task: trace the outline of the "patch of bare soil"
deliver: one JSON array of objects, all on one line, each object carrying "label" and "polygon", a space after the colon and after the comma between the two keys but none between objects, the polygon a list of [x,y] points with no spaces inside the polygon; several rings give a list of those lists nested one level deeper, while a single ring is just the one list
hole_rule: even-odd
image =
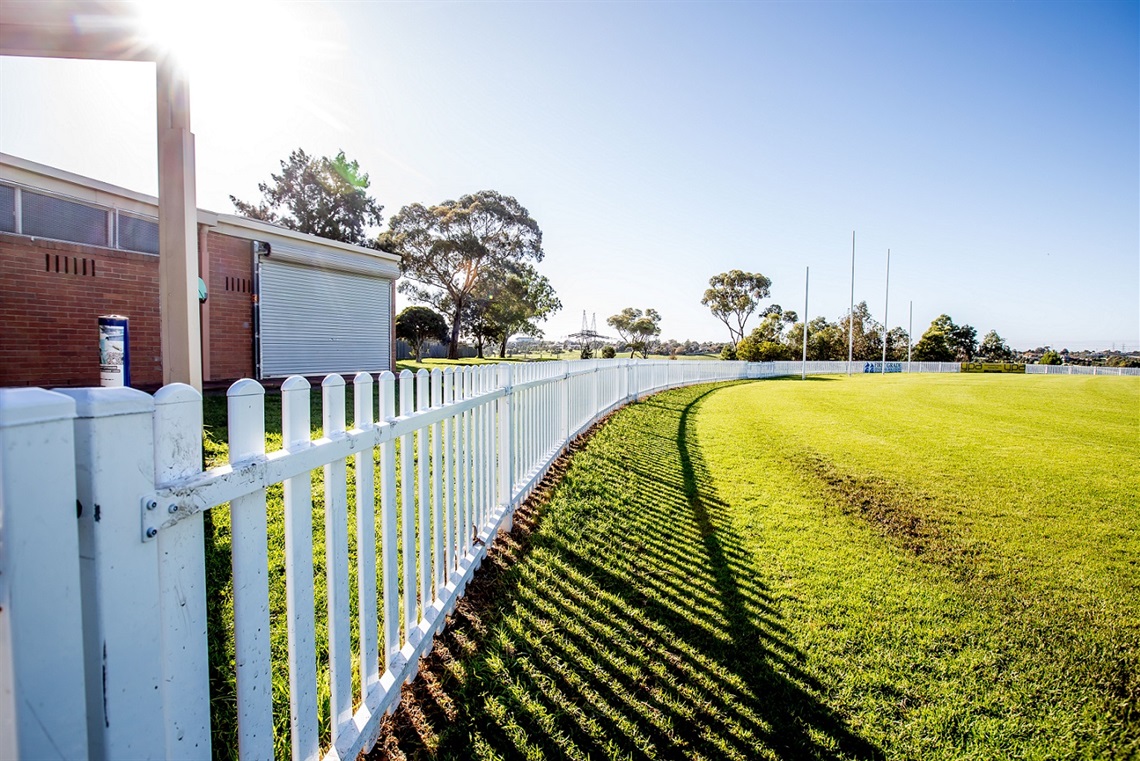
[{"label": "patch of bare soil", "polygon": [[829,495],[845,514],[858,516],[890,541],[923,560],[946,567],[964,579],[973,578],[977,571],[974,561],[980,553],[979,548],[956,534],[933,514],[940,504],[936,496],[918,493],[876,476],[864,476],[843,472],[819,453],[807,451],[794,458],[824,485]]}]

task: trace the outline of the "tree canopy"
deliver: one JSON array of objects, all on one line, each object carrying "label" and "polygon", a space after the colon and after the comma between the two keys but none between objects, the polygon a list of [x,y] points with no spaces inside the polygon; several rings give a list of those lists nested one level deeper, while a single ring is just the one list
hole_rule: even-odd
[{"label": "tree canopy", "polygon": [[723,322],[730,331],[730,340],[734,345],[744,337],[744,327],[761,300],[769,296],[771,284],[770,279],[759,273],[749,273],[734,269],[714,276],[709,281],[709,287],[702,298],[701,303],[709,308],[715,317]]},{"label": "tree canopy", "polygon": [[289,229],[351,244],[370,247],[376,246],[374,229],[381,224],[383,207],[366,194],[370,184],[369,176],[361,171],[358,162],[348,160],[342,150],[334,158],[309,156],[300,148],[281,161],[281,174],[271,174],[272,183],[259,183],[262,201],[256,204],[243,201],[231,195],[230,199],[240,215],[284,226]]},{"label": "tree canopy", "polygon": [[[881,359],[883,344],[883,326],[872,317],[866,301],[861,301],[855,305],[853,313],[845,314],[838,322],[838,329],[843,338],[843,344],[845,349],[850,339],[853,359],[863,361]],[[849,321],[853,321],[853,331],[849,326]],[[841,359],[848,358],[845,351]]]},{"label": "tree canopy", "polygon": [[402,255],[401,267],[405,280],[399,288],[414,300],[447,309],[452,319],[449,358],[458,358],[458,341],[469,300],[481,285],[519,273],[522,264],[543,260],[542,233],[537,223],[516,199],[488,189],[429,207],[416,203],[405,207],[390,219],[389,229],[381,238],[381,247]]},{"label": "tree canopy", "polygon": [[417,362],[421,361],[422,347],[423,343],[429,340],[444,341],[448,335],[448,327],[443,317],[432,309],[422,306],[409,306],[400,312],[395,321],[396,337],[407,341],[412,346]]},{"label": "tree canopy", "polygon": [[655,310],[650,308],[643,311],[632,307],[627,307],[617,314],[607,318],[607,323],[617,331],[623,340],[631,349],[631,358],[639,351],[643,357],[647,359],[649,351],[649,341],[660,334],[660,314]]},{"label": "tree canopy", "polygon": [[999,334],[995,330],[991,330],[984,337],[978,349],[978,355],[986,360],[1004,362],[1014,359],[1014,353]]},{"label": "tree canopy", "polygon": [[973,359],[977,347],[976,330],[968,325],[956,325],[949,315],[943,314],[934,320],[915,346],[913,353],[914,359],[920,361],[969,361]]},{"label": "tree canopy", "polygon": [[499,357],[505,357],[507,344],[511,337],[521,333],[541,338],[543,332],[538,324],[562,306],[549,280],[530,265],[523,263],[515,271],[506,273],[503,278],[484,278],[468,302],[469,306],[465,311],[465,332],[476,340],[482,358],[482,344],[491,339],[499,344]]}]

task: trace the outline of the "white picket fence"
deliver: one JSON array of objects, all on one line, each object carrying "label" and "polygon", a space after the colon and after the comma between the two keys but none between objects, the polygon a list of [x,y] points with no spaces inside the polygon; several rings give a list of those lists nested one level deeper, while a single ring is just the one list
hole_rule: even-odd
[{"label": "white picket fence", "polygon": [[1104,375],[1127,376],[1140,376],[1140,368],[1108,367],[1102,366],[1055,365],[1027,364],[1024,371],[1028,374],[1073,375]]},{"label": "white picket fence", "polygon": [[[381,718],[397,705],[401,685],[410,679],[497,534],[570,442],[607,412],[658,390],[697,383],[801,374],[799,362],[641,361],[618,359],[483,366],[382,375],[353,377],[354,420],[350,429],[345,416],[346,381],[335,374],[322,381],[323,436],[311,439],[309,381],[289,377],[281,387],[283,449],[266,453],[264,388],[253,380],[240,380],[228,390],[229,464],[202,472],[202,397],[188,385],[168,385],[153,396],[131,389],[0,389],[0,758],[187,759],[211,756],[203,513],[228,503],[230,512],[239,755],[248,760],[274,756],[266,499],[267,488],[283,483],[290,723],[293,759],[351,759],[374,742]],[[319,738],[311,473],[323,469],[331,739]],[[875,372],[876,363],[810,362],[808,373]],[[350,589],[349,514],[356,546],[356,589]],[[358,606],[358,648],[351,650],[350,594]],[[914,364],[910,371],[957,372],[957,364]],[[375,470],[379,470],[380,504],[374,499]],[[349,481],[355,484],[355,503],[348,504]],[[353,691],[354,656],[361,683]]]}]

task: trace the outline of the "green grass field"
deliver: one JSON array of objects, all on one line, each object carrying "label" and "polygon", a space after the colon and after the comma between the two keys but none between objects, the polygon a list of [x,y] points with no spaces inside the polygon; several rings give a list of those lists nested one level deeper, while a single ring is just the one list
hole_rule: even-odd
[{"label": "green grass field", "polygon": [[662,394],[617,413],[571,461],[543,504],[525,513],[459,609],[374,757],[507,758],[802,758],[991,759],[1137,758],[1140,751],[1140,378],[922,375],[769,381],[688,388]]}]

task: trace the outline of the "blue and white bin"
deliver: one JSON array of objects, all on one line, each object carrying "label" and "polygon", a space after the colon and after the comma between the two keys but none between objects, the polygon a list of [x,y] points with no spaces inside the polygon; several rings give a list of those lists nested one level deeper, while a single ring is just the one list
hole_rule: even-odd
[{"label": "blue and white bin", "polygon": [[129,321],[127,317],[118,315],[106,315],[98,317],[100,358],[100,385],[104,387],[127,387],[131,385],[130,374]]}]

